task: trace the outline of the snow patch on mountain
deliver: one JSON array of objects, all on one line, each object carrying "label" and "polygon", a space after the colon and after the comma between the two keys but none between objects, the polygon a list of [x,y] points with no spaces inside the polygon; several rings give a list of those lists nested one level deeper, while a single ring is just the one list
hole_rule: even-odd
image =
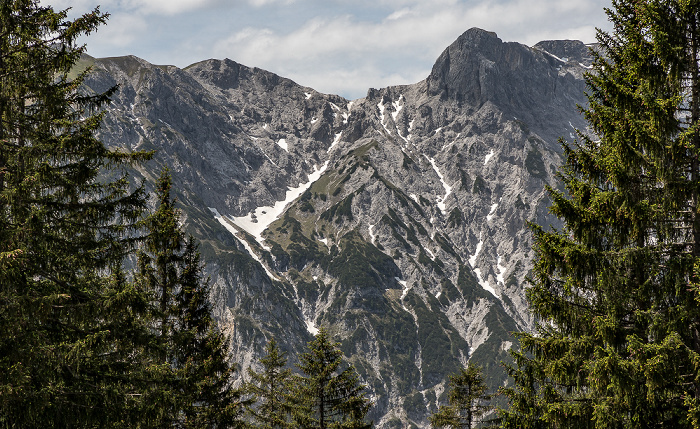
[{"label": "snow patch on mountain", "polygon": [[568,58],[561,58],[547,51],[543,50],[542,52],[546,53],[547,54],[557,60],[563,63],[567,63],[568,62]]},{"label": "snow patch on mountain", "polygon": [[320,168],[316,167],[314,171],[308,177],[308,181],[297,186],[288,188],[284,200],[275,202],[274,206],[267,206],[259,207],[244,216],[231,218],[236,225],[250,234],[265,248],[263,243],[262,232],[283,213],[286,207],[297,198],[303,194],[314,182],[320,178],[327,168],[329,160]]},{"label": "snow patch on mountain", "polygon": [[261,150],[263,154],[275,167],[279,168],[278,164],[273,160],[261,149]]},{"label": "snow patch on mountain", "polygon": [[235,238],[239,240],[250,255],[250,256],[260,264],[268,276],[271,280],[275,281],[279,280],[267,267],[253,250],[248,242],[238,235],[239,231],[232,224],[230,219],[224,217],[219,213],[217,209],[209,207],[208,209],[211,211],[217,221],[229,231]]},{"label": "snow patch on mountain", "polygon": [[476,263],[476,260],[478,256],[482,249],[483,244],[483,240],[480,239],[479,243],[478,243],[474,254],[469,257],[469,262],[472,267],[474,267]]},{"label": "snow patch on mountain", "polygon": [[306,327],[308,332],[313,335],[315,336],[318,334],[319,330],[316,326],[314,322],[310,320],[305,320]]},{"label": "snow patch on mountain", "polygon": [[396,130],[398,135],[407,145],[409,142],[410,136],[409,134],[408,138],[407,138],[402,135],[400,130],[397,125]]},{"label": "snow patch on mountain", "polygon": [[499,298],[499,296],[495,290],[490,284],[487,280],[483,280],[481,270],[478,268],[474,268],[473,271],[476,275],[479,283],[483,289],[491,293],[494,297]]},{"label": "snow patch on mountain", "polygon": [[409,124],[408,129],[408,134],[404,139],[405,141],[410,142],[413,137],[413,136],[411,133],[412,130],[415,122],[415,119],[412,119]]},{"label": "snow patch on mountain", "polygon": [[498,256],[497,263],[496,269],[497,267],[497,282],[501,284],[505,284],[504,277],[505,273],[507,269],[505,266],[501,265],[502,258],[499,254]]},{"label": "snow patch on mountain", "polygon": [[498,207],[498,203],[492,204],[490,211],[486,218],[488,220],[486,221],[491,221],[495,215],[496,211]]},{"label": "snow patch on mountain", "polygon": [[396,121],[399,114],[403,107],[404,106],[400,103],[403,101],[403,95],[400,95],[399,100],[395,102],[392,103],[393,107],[394,107],[394,111],[392,114],[394,121]]},{"label": "snow patch on mountain", "polygon": [[287,140],[283,138],[284,139],[279,139],[278,143],[277,141],[278,146],[285,150],[285,151],[289,152]]},{"label": "snow patch on mountain", "polygon": [[327,151],[327,153],[330,153],[334,147],[338,144],[342,135],[342,131],[340,132],[335,134],[335,136],[334,140],[330,146]]},{"label": "snow patch on mountain", "polygon": [[385,122],[385,113],[384,113],[386,108],[384,104],[383,103],[383,98],[377,105],[378,110],[379,108],[380,114],[380,122],[381,124],[388,134],[392,134],[388,128],[384,122]]},{"label": "snow patch on mountain", "polygon": [[445,182],[444,177],[438,168],[433,158],[429,158],[426,156],[440,180],[445,190],[445,195],[442,197],[437,196],[436,198],[438,207],[445,216],[446,213],[446,205],[445,201],[451,193],[453,188]]},{"label": "snow patch on mountain", "polygon": [[376,234],[373,233],[373,230],[375,226],[374,224],[370,224],[368,230],[370,236],[371,242],[374,245],[376,245]]},{"label": "snow patch on mountain", "polygon": [[407,283],[408,282],[400,279],[401,278],[395,277],[395,279],[402,287],[402,293],[400,297],[400,301],[403,309],[408,312],[410,313],[410,312],[407,308],[403,302],[410,288]]},{"label": "snow patch on mountain", "polygon": [[252,141],[255,146],[275,167],[279,168],[278,164],[268,156],[266,152],[256,143],[259,139],[259,138],[252,136],[248,135],[247,137],[249,137]]}]

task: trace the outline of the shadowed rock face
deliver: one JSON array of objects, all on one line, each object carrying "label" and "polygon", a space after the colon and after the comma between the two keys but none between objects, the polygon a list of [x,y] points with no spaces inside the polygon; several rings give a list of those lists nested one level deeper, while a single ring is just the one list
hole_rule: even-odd
[{"label": "shadowed rock face", "polygon": [[106,115],[101,137],[111,147],[158,150],[154,162],[134,169],[134,175],[151,184],[163,164],[171,168],[185,227],[199,240],[212,287],[212,302],[221,328],[231,337],[231,357],[243,369],[256,363],[271,336],[290,352],[290,366],[311,338],[315,327],[326,325],[364,381],[375,404],[371,415],[378,427],[427,427],[427,417],[445,398],[445,379],[467,360],[480,362],[493,390],[507,379],[500,363],[514,343],[512,331],[533,329],[533,321],[525,306],[525,278],[532,265],[531,237],[525,223],[551,224],[544,185],[557,186],[553,173],[562,162],[557,137],[571,138],[575,128],[586,128],[575,103],[585,103],[583,73],[591,60],[581,42],[547,41],[532,48],[515,43],[504,43],[493,33],[471,28],[441,54],[427,79],[416,84],[369,90],[365,98],[351,101],[335,95],[322,94],[266,71],[225,60],[206,60],[183,69],[153,65],[134,57],[89,59],[96,71],[86,85],[97,92],[118,84],[120,89]]},{"label": "shadowed rock face", "polygon": [[[582,74],[583,67],[579,62],[590,65],[585,44],[577,41],[554,41],[542,42],[533,49],[518,43],[503,43],[494,33],[474,28],[463,34],[441,54],[427,80],[429,93],[447,100],[453,100],[471,106],[480,106],[487,102],[493,103],[503,112],[523,120],[549,140],[556,142],[556,135],[550,133],[564,117],[574,118],[579,115],[576,106],[585,90]],[[562,61],[559,54],[568,59],[580,58],[582,62]]]},{"label": "shadowed rock face", "polygon": [[574,40],[550,40],[540,42],[535,45],[534,48],[550,53],[565,62],[570,62],[577,63],[585,67],[590,67],[594,58],[589,50],[596,49],[596,44],[588,46],[580,41]]}]

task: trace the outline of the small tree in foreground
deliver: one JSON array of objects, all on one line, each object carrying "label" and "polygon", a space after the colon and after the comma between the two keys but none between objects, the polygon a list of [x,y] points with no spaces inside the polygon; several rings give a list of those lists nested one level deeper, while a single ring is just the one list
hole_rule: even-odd
[{"label": "small tree in foreground", "polygon": [[251,378],[250,382],[246,383],[246,393],[251,394],[253,403],[247,409],[255,427],[266,429],[274,429],[290,427],[290,400],[288,392],[291,375],[291,370],[286,367],[287,362],[286,353],[280,351],[275,340],[271,339],[266,347],[266,355],[259,360],[263,367],[261,373],[249,368],[248,373]]},{"label": "small tree in foreground", "polygon": [[209,289],[195,241],[191,236],[186,241],[178,223],[179,214],[175,207],[175,200],[171,198],[171,179],[166,169],[155,183],[159,204],[155,212],[145,220],[148,233],[145,249],[139,255],[137,282],[152,295],[153,328],[159,339],[160,353],[155,357],[168,364],[169,369],[165,384],[155,386],[155,395],[151,405],[154,412],[150,417],[168,425],[186,428],[219,427],[234,427],[241,424],[242,405],[240,398],[242,392],[231,385],[234,368],[229,364],[225,336],[217,329],[211,316],[211,307],[208,299]]},{"label": "small tree in foreground", "polygon": [[349,366],[341,371],[342,359],[342,354],[336,343],[331,342],[326,330],[321,328],[314,341],[309,343],[309,351],[301,356],[299,367],[303,375],[294,377],[293,384],[293,393],[298,401],[295,405],[293,416],[296,426],[311,429],[332,429],[363,429],[373,427],[372,423],[368,423],[364,420],[371,404],[364,394],[365,386],[359,383],[358,377],[353,367]]},{"label": "small tree in foreground", "polygon": [[492,408],[484,403],[492,398],[486,394],[487,387],[484,383],[480,367],[470,362],[458,374],[449,377],[448,405],[441,405],[436,413],[429,418],[432,426],[436,428],[469,429],[487,412]]}]

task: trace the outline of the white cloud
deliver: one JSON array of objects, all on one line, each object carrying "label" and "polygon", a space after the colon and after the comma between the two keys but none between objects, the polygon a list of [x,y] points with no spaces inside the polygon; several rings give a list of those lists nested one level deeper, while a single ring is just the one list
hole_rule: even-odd
[{"label": "white cloud", "polygon": [[[297,62],[304,63],[312,60],[327,61],[336,56],[343,58],[364,59],[372,61],[373,57],[394,56],[402,52],[409,53],[414,56],[424,50],[423,47],[431,42],[449,40],[453,35],[447,26],[440,28],[437,21],[445,21],[445,17],[440,14],[428,19],[408,16],[387,20],[378,24],[359,22],[348,16],[337,17],[329,20],[317,18],[310,20],[301,27],[287,34],[282,34],[269,28],[247,28],[237,32],[230,37],[217,43],[214,48],[216,52],[236,55],[241,61],[269,63],[275,61],[282,63]],[[415,31],[418,20],[424,28],[429,27],[435,29],[428,32]],[[446,46],[443,42],[439,48],[432,49],[442,50]]]},{"label": "white cloud", "polygon": [[55,0],[51,1],[41,0],[40,3],[44,6],[50,6],[54,8],[54,10],[62,10],[72,8],[82,13],[93,9],[96,5],[94,1],[88,0]]},{"label": "white cloud", "polygon": [[365,96],[370,87],[379,88],[390,86],[415,83],[427,77],[431,69],[409,70],[403,70],[397,73],[389,73],[376,67],[366,66],[368,67],[353,68],[314,70],[304,70],[300,72],[291,71],[285,75],[303,85],[310,86],[321,92],[342,95],[350,99],[360,98]]},{"label": "white cloud", "polygon": [[118,0],[127,4],[133,9],[138,10],[142,13],[147,14],[158,14],[173,15],[212,5],[213,1],[211,0]]},{"label": "white cloud", "polygon": [[74,13],[83,13],[91,10],[99,4],[101,11],[118,13],[127,12],[131,14],[150,15],[174,15],[210,6],[216,3],[216,0],[105,0],[98,2],[91,0],[63,0],[43,1],[41,3],[50,4],[56,9],[65,9],[70,7]]},{"label": "white cloud", "polygon": [[[495,31],[501,39],[532,45],[542,40],[566,38],[594,42],[595,26],[606,26],[603,8],[610,0],[356,0],[350,3],[345,0],[101,0],[101,11],[112,13],[109,23],[87,39],[89,51],[96,56],[135,54],[150,61],[184,66],[206,58],[229,58],[247,65],[264,68],[324,92],[333,92],[350,97],[363,96],[368,88],[415,82],[426,77],[439,54],[462,33],[473,26]],[[92,9],[100,0],[54,0],[55,8],[73,7],[75,13],[84,13]]]},{"label": "white cloud", "polygon": [[[591,2],[563,2],[559,0],[483,2],[461,2],[454,0],[427,2],[412,0],[378,0],[381,4],[397,7],[382,19],[362,20],[352,15],[314,17],[304,20],[290,31],[278,30],[270,26],[239,29],[228,37],[214,44],[210,56],[231,58],[244,64],[268,69],[274,72],[298,79],[303,83],[323,92],[344,88],[340,93],[361,97],[369,86],[409,83],[425,78],[437,56],[462,33],[474,26],[497,32],[504,41],[516,41],[530,45],[542,40],[564,38],[594,41],[595,30],[590,17],[602,14],[602,6]],[[386,82],[389,76],[400,79],[394,82]]]},{"label": "white cloud", "polygon": [[[360,3],[366,5],[363,7],[381,6],[391,8],[397,8],[417,6],[424,6],[428,8],[436,8],[455,5],[464,2],[464,0],[356,0],[356,3]],[[342,3],[346,0],[334,0],[338,3]]]},{"label": "white cloud", "polygon": [[114,48],[124,50],[147,37],[147,32],[149,28],[147,21],[144,17],[125,14],[117,14],[110,16],[107,25],[98,28],[98,33],[101,37],[100,42]]},{"label": "white cloud", "polygon": [[288,5],[293,3],[297,0],[248,0],[248,3],[252,6],[257,7],[261,7],[273,5]]}]

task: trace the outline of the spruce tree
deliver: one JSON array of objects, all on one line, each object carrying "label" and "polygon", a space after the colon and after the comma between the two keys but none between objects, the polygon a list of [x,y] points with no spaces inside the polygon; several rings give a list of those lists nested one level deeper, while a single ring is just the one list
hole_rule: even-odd
[{"label": "spruce tree", "polygon": [[121,166],[147,158],[147,154],[130,154],[110,151],[95,137],[109,94],[88,94],[80,88],[88,70],[70,80],[69,73],[85,49],[76,39],[93,31],[108,18],[97,9],[70,22],[65,11],[57,12],[35,0],[4,0],[0,2],[0,426],[25,427],[103,427],[128,425],[140,389],[140,379],[149,366],[137,361],[138,351],[148,342],[139,326],[138,317],[144,297],[124,280],[118,267],[138,236],[137,223],[144,206],[142,190],[132,191]]},{"label": "spruce tree", "polygon": [[179,216],[175,208],[175,201],[171,199],[171,181],[168,171],[164,170],[155,183],[157,205],[155,211],[145,219],[144,224],[147,235],[142,247],[138,253],[135,281],[139,289],[149,297],[149,320],[155,345],[151,351],[153,360],[163,365],[159,379],[152,379],[143,401],[146,427],[169,427],[180,421],[185,399],[181,392],[184,382],[181,375],[175,367],[175,354],[176,348],[174,341],[175,292],[179,285],[179,271],[182,260],[182,251],[184,236],[177,222]]},{"label": "spruce tree", "polygon": [[291,370],[287,367],[286,353],[280,351],[274,338],[268,342],[266,349],[266,355],[259,360],[263,367],[261,372],[256,372],[251,368],[247,369],[251,380],[246,383],[246,393],[252,395],[252,403],[247,408],[254,427],[265,429],[281,429],[290,427],[291,400],[288,389],[291,378]]},{"label": "spruce tree", "polygon": [[232,385],[235,368],[229,361],[227,338],[215,325],[209,300],[208,280],[203,277],[203,268],[197,246],[193,238],[189,236],[183,253],[179,290],[176,295],[174,340],[176,369],[179,364],[184,386],[183,423],[181,427],[194,429],[203,428],[228,428],[243,427],[242,416],[244,403],[241,399],[241,391]]},{"label": "spruce tree", "polygon": [[156,184],[158,207],[145,221],[148,233],[143,251],[139,253],[138,269],[136,280],[142,290],[147,291],[151,297],[153,321],[152,328],[158,339],[158,347],[154,358],[166,364],[162,381],[153,385],[148,400],[150,425],[162,427],[171,426],[186,428],[240,427],[243,408],[240,390],[232,387],[234,367],[228,361],[226,338],[216,327],[211,315],[208,281],[204,278],[202,265],[196,243],[191,236],[186,240],[178,222],[179,214],[175,206],[176,202],[171,196],[171,178],[166,168],[161,174]]},{"label": "spruce tree", "polygon": [[564,221],[565,228],[558,232],[534,226],[536,258],[532,288],[527,291],[531,307],[541,322],[538,334],[520,334],[521,350],[513,355],[517,365],[510,370],[516,385],[506,390],[511,407],[501,414],[503,427],[575,427],[616,428],[639,427],[700,427],[700,313],[697,265],[700,252],[700,128],[700,2],[692,0],[616,0],[608,14],[615,30],[610,34],[598,32],[600,51],[595,51],[594,71],[587,76],[590,103],[584,114],[597,138],[581,134],[575,142],[563,145],[567,161],[560,173],[566,192],[549,189],[553,204],[550,210]]},{"label": "spruce tree", "polygon": [[441,405],[436,413],[429,417],[432,426],[436,428],[469,429],[475,424],[480,423],[479,419],[491,408],[484,403],[490,400],[490,396],[486,394],[487,387],[481,374],[481,369],[476,365],[470,362],[460,370],[459,374],[449,377],[448,405]]},{"label": "spruce tree", "polygon": [[370,408],[371,404],[364,394],[365,386],[360,384],[353,366],[348,366],[343,369],[342,354],[337,345],[331,341],[325,328],[321,328],[313,341],[308,344],[309,351],[301,356],[299,365],[302,375],[293,377],[293,394],[298,401],[293,412],[293,419],[297,427],[325,429],[361,429],[373,427],[372,423],[365,422],[366,415]]}]

